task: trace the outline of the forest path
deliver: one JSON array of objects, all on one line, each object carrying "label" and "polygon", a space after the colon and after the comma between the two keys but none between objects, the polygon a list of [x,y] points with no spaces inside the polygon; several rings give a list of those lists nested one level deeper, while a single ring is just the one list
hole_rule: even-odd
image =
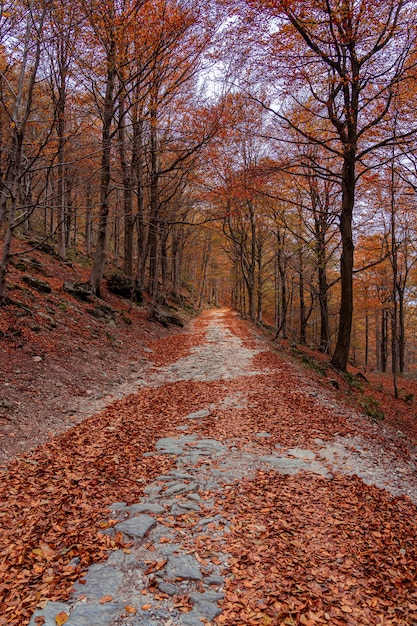
[{"label": "forest path", "polygon": [[[392,435],[339,403],[332,392],[316,386],[304,371],[281,359],[229,311],[212,311],[201,316],[187,335],[160,341],[152,355],[156,365],[147,368],[136,383],[143,389],[106,410],[102,424],[91,418],[74,441],[64,435],[60,444],[70,448],[71,462],[65,477],[81,484],[83,504],[73,511],[67,501],[66,514],[89,515],[86,493],[111,499],[109,522],[99,522],[100,549],[94,558],[94,540],[86,558],[75,540],[68,550],[63,576],[72,576],[87,562],[91,565],[65,603],[44,584],[36,599],[42,604],[31,617],[30,626],[65,624],[69,626],[197,626],[204,623],[228,624],[415,624],[417,619],[417,529],[415,510],[417,487],[414,461]],[[35,556],[50,562],[57,545],[46,524]],[[95,448],[87,454],[87,478],[79,479],[80,465],[73,460],[74,449],[82,457],[85,445]],[[108,559],[102,563],[106,548],[113,549]],[[42,463],[36,454],[31,462]]]}]

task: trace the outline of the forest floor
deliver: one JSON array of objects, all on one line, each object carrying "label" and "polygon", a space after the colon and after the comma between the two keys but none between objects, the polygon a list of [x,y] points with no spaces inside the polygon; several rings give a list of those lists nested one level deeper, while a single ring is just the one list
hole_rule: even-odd
[{"label": "forest floor", "polygon": [[43,445],[4,466],[2,482],[0,572],[0,624],[44,626],[196,626],[200,624],[341,625],[417,625],[417,457],[412,420],[380,422],[358,412],[330,382],[271,349],[269,342],[229,311],[210,311],[197,318],[183,333],[152,338],[128,364],[131,374],[114,389],[120,399],[98,398],[94,402],[106,401],[104,409],[48,440]]}]

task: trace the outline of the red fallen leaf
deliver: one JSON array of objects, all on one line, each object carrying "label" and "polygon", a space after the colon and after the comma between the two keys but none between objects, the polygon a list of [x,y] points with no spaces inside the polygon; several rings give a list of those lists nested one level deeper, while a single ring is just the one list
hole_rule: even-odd
[{"label": "red fallen leaf", "polygon": [[112,601],[113,600],[113,596],[109,595],[105,595],[107,596],[103,596],[99,601],[100,604],[104,604]]},{"label": "red fallen leaf", "polygon": [[34,619],[36,626],[43,626],[46,622],[46,621],[44,616],[39,616]]},{"label": "red fallen leaf", "polygon": [[145,611],[145,610],[149,610],[152,606],[152,605],[153,604],[150,603],[142,605],[141,609]]},{"label": "red fallen leaf", "polygon": [[137,609],[134,607],[130,605],[129,605],[125,607],[125,611],[130,614],[135,614],[137,613]]}]

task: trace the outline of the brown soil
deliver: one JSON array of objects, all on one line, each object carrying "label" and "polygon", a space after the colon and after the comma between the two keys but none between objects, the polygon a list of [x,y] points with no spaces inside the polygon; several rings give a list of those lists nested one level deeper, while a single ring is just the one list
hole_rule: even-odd
[{"label": "brown soil", "polygon": [[[32,450],[52,436],[65,431],[126,393],[122,386],[127,382],[138,379],[151,363],[153,345],[162,338],[181,332],[178,327],[171,326],[167,329],[148,318],[149,305],[138,305],[109,293],[104,282],[101,299],[92,297],[90,302],[82,302],[63,290],[64,282],[87,281],[90,268],[76,264],[64,265],[53,256],[35,250],[15,258],[8,277],[8,304],[0,309],[0,463],[5,464],[25,452]],[[29,275],[48,283],[52,289],[51,293],[43,295],[23,281],[23,277]],[[104,305],[112,308],[108,316],[97,318],[94,313]],[[23,260],[27,269],[19,269]],[[187,315],[181,310],[180,315],[186,319]],[[17,242],[17,250],[24,247]]]}]

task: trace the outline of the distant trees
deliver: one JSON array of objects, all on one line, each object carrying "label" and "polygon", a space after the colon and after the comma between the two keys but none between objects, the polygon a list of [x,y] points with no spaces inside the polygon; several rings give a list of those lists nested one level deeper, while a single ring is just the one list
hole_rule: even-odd
[{"label": "distant trees", "polygon": [[[351,0],[336,2],[309,0],[298,2],[275,1],[266,3],[248,0],[250,24],[257,24],[256,13],[263,15],[262,43],[264,52],[254,54],[254,67],[249,73],[256,84],[255,100],[280,121],[282,133],[295,132],[299,146],[318,146],[328,155],[311,163],[318,177],[336,182],[340,185],[341,195],[338,217],[341,240],[340,275],[340,308],[336,343],[331,362],[336,369],[345,370],[348,361],[353,314],[354,234],[353,223],[357,183],[364,172],[375,164],[374,158],[381,148],[393,144],[392,112],[395,94],[413,75],[414,62],[413,51],[415,28],[412,7],[408,1],[386,0],[379,2],[358,3]],[[414,135],[415,127],[404,117],[398,125],[395,142],[403,142]],[[268,101],[258,94],[260,83],[268,94]],[[248,39],[253,41],[253,36],[248,28]],[[295,142],[292,134],[289,141]]]}]

